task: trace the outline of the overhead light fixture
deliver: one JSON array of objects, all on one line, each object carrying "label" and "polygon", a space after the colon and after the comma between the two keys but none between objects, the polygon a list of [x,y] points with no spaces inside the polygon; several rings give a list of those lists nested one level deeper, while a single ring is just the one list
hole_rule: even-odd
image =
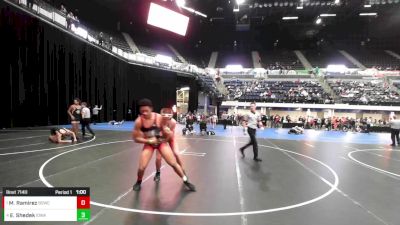
[{"label": "overhead light fixture", "polygon": [[185,6],[186,3],[185,0],[176,0],[176,3],[178,7],[182,7]]},{"label": "overhead light fixture", "polygon": [[296,9],[303,9],[303,6],[297,6]]},{"label": "overhead light fixture", "polygon": [[233,12],[239,12],[239,8],[235,8],[234,7]]},{"label": "overhead light fixture", "polygon": [[316,22],[314,22],[318,25],[322,23],[322,19],[321,18],[317,18]]},{"label": "overhead light fixture", "polygon": [[195,14],[203,17],[207,18],[207,15],[198,11],[195,11]]},{"label": "overhead light fixture", "polygon": [[335,14],[320,14],[320,17],[334,17],[337,15]]},{"label": "overhead light fixture", "polygon": [[203,17],[207,18],[207,15],[198,11],[197,11],[192,8],[187,7],[185,6],[180,7],[190,12]]},{"label": "overhead light fixture", "polygon": [[371,8],[371,5],[370,4],[366,4],[365,6],[364,4],[364,8]]},{"label": "overhead light fixture", "polygon": [[245,1],[246,0],[236,0],[236,3],[239,5],[243,4]]},{"label": "overhead light fixture", "polygon": [[242,65],[238,64],[240,65],[226,65],[225,70],[229,72],[238,72],[243,70],[243,69]]},{"label": "overhead light fixture", "polygon": [[190,87],[183,87],[178,90],[182,91],[189,91],[190,89]]},{"label": "overhead light fixture", "polygon": [[299,18],[297,16],[294,16],[290,17],[282,17],[282,20],[296,20]]},{"label": "overhead light fixture", "polygon": [[361,13],[358,15],[363,16],[377,16],[377,13]]},{"label": "overhead light fixture", "polygon": [[335,0],[335,4],[340,4],[340,0]]}]

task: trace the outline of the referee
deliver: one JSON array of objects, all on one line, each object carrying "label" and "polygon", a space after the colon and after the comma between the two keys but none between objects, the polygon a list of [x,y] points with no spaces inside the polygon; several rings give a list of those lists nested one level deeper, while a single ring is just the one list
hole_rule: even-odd
[{"label": "referee", "polygon": [[396,139],[399,146],[399,139],[400,124],[400,120],[396,119],[396,118],[395,114],[391,119],[390,121],[391,133],[391,138],[392,142],[391,146],[396,146]]},{"label": "referee", "polygon": [[245,157],[244,150],[251,145],[253,146],[253,151],[254,155],[253,160],[257,162],[261,162],[262,161],[258,156],[258,146],[256,138],[256,130],[258,126],[262,127],[261,117],[260,117],[259,113],[256,112],[256,104],[257,103],[253,102],[250,105],[250,112],[247,116],[247,125],[243,125],[248,127],[247,131],[250,137],[250,139],[249,143],[239,149],[241,153],[243,158]]}]

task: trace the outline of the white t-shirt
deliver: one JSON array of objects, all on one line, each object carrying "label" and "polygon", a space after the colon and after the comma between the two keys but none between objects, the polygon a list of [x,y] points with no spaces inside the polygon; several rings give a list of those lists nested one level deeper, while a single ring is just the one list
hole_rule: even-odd
[{"label": "white t-shirt", "polygon": [[400,129],[400,120],[396,119],[394,119],[390,121],[390,127],[393,129]]},{"label": "white t-shirt", "polygon": [[102,107],[98,108],[100,107],[95,107],[91,110],[93,111],[93,115],[98,115],[100,109],[101,111],[102,109]]},{"label": "white t-shirt", "polygon": [[86,107],[83,107],[82,110],[82,118],[85,119],[89,119],[91,118],[90,109]]},{"label": "white t-shirt", "polygon": [[256,112],[254,113],[251,112],[247,114],[247,126],[254,129],[257,129],[258,122],[259,122],[261,118],[260,119],[260,114]]}]

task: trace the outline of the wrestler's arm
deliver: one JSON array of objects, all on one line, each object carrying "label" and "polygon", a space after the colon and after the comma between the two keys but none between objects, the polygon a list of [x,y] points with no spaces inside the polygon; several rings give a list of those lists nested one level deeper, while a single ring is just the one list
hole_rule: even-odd
[{"label": "wrestler's arm", "polygon": [[135,120],[135,124],[133,132],[133,138],[136,143],[149,144],[153,144],[157,141],[156,140],[155,138],[149,138],[151,139],[144,138],[143,132],[142,132],[140,128],[142,126],[140,117],[139,117]]},{"label": "wrestler's arm", "polygon": [[176,125],[176,122],[173,118],[170,123],[170,127],[168,127],[164,126],[163,129],[163,133],[165,138],[165,142],[166,140],[167,142],[174,138],[174,133]]},{"label": "wrestler's arm", "polygon": [[69,140],[62,140],[62,134],[57,131],[57,143],[70,143],[73,141]]},{"label": "wrestler's arm", "polygon": [[75,119],[75,118],[72,114],[73,110],[73,106],[71,105],[67,111],[67,112],[71,119]]}]

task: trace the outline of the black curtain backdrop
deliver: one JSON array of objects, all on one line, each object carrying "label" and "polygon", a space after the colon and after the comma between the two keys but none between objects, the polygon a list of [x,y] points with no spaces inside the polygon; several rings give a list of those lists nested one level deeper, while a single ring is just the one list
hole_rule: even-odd
[{"label": "black curtain backdrop", "polygon": [[[132,108],[134,116],[138,115],[137,100],[146,97],[153,101],[157,112],[161,107],[176,105],[176,87],[177,77],[176,73],[133,65],[112,56],[72,36],[13,7],[1,2],[0,30],[3,44],[0,63],[2,76],[0,84],[3,103],[0,127],[30,126],[64,124],[68,124],[67,109],[76,96],[92,105],[103,105],[103,109],[100,113],[101,120],[106,121],[113,119],[125,120],[128,108]],[[197,93],[191,94],[191,98],[197,97]],[[189,79],[193,88],[194,79]],[[197,103],[191,108],[197,107]]]}]

